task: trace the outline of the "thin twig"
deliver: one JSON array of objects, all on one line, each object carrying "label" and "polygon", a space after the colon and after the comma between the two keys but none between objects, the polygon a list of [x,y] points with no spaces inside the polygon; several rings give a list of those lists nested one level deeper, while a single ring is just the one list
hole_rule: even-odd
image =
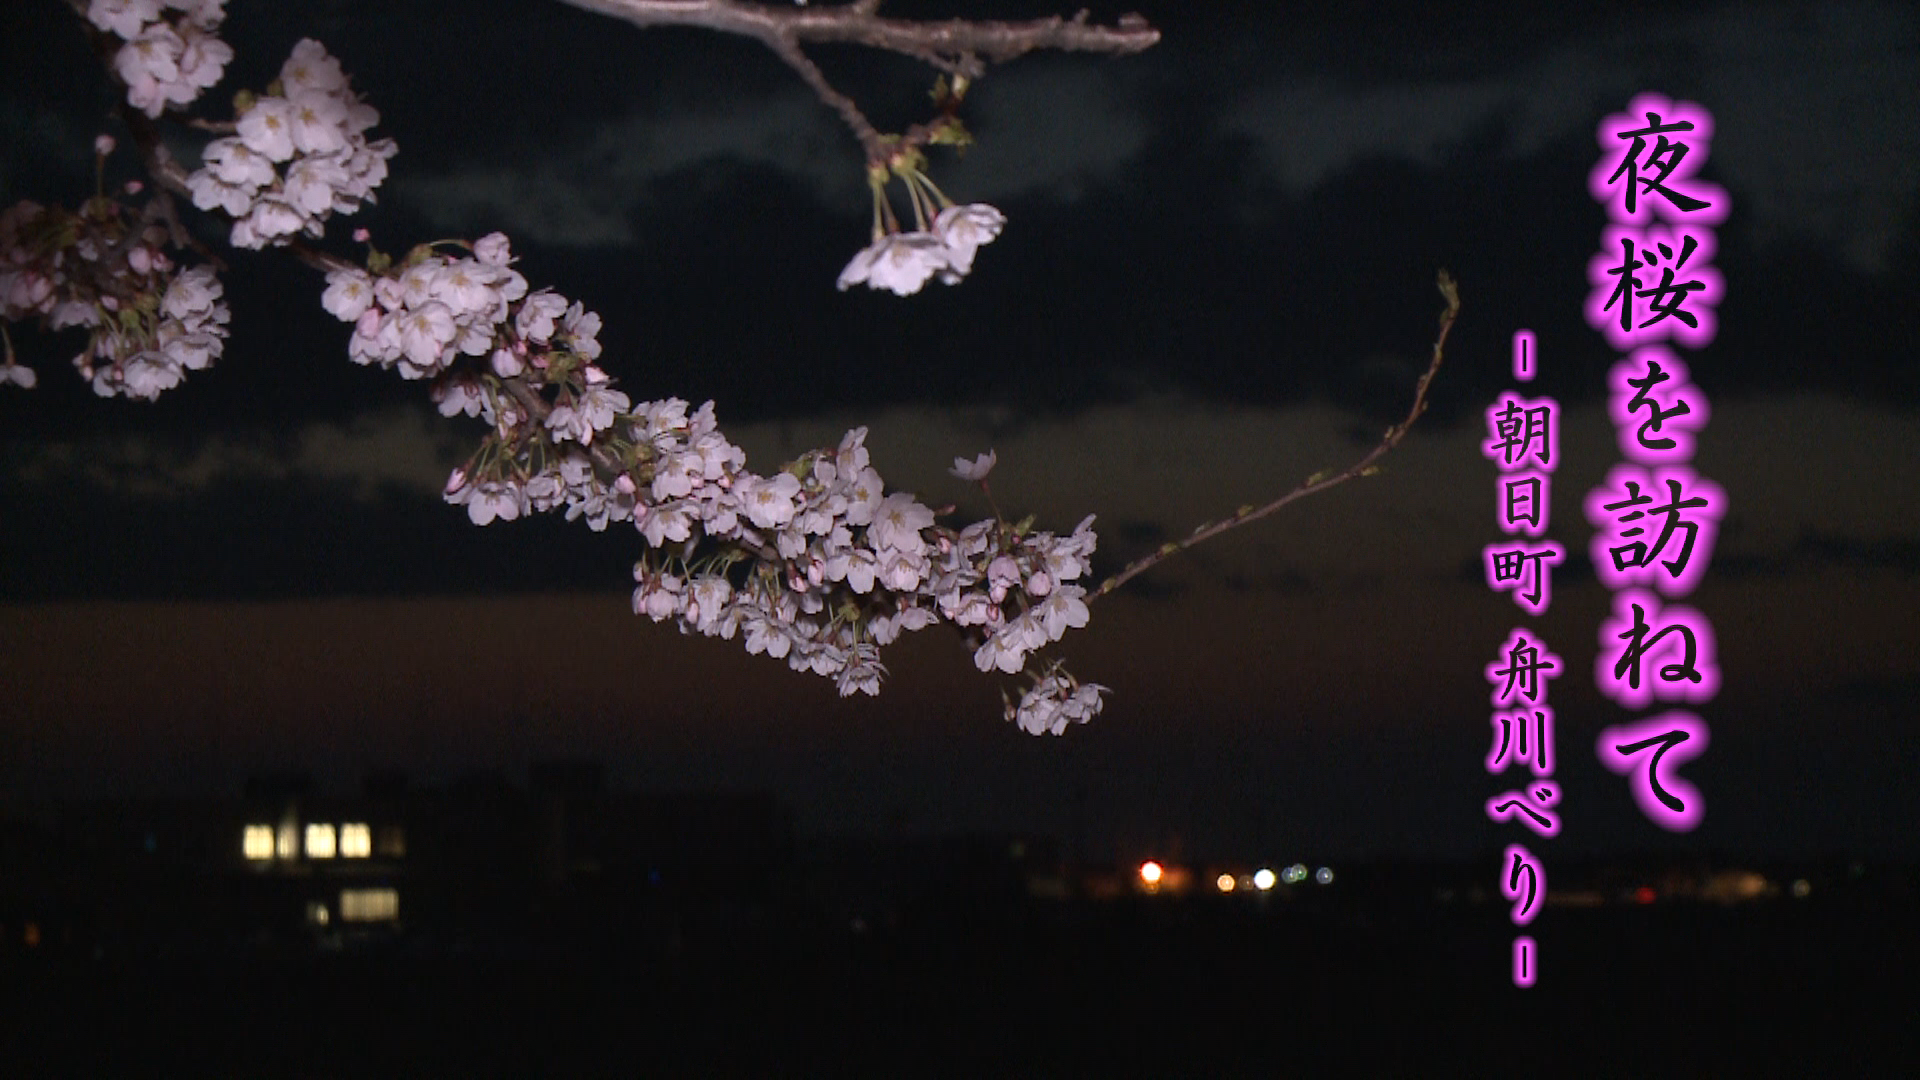
[{"label": "thin twig", "polygon": [[1406,418],[1388,429],[1382,442],[1365,456],[1343,471],[1335,475],[1318,474],[1278,499],[1261,507],[1244,506],[1226,520],[1200,526],[1186,539],[1165,544],[1104,582],[1086,598],[1089,602],[1116,589],[1141,573],[1178,553],[1232,529],[1254,522],[1301,498],[1329,489],[1355,477],[1374,475],[1378,470],[1373,463],[1398,446],[1414,422],[1426,411],[1428,390],[1442,363],[1444,345],[1457,318],[1460,305],[1456,282],[1446,270],[1438,274],[1438,287],[1447,304],[1441,315],[1429,365],[1418,381],[1412,405]]},{"label": "thin twig", "polygon": [[800,75],[823,101],[838,112],[860,142],[870,163],[882,162],[890,152],[887,142],[852,100],[832,87],[818,67],[808,58],[795,41],[785,38],[778,38],[766,43],[771,50]]}]

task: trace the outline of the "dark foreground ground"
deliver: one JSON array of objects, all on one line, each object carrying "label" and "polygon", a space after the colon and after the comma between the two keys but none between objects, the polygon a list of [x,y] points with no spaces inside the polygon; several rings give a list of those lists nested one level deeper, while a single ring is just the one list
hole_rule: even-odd
[{"label": "dark foreground ground", "polygon": [[1539,986],[1520,992],[1508,983],[1510,929],[1495,905],[1274,912],[1138,897],[991,913],[948,912],[898,926],[756,924],[752,918],[621,932],[600,929],[433,940],[399,938],[136,954],[16,955],[0,967],[4,1075],[397,1076],[965,1075],[1850,1076],[1920,1076],[1920,1005],[1914,913],[1903,905],[1777,901],[1736,907],[1666,904],[1548,910],[1533,926],[1543,963]]}]

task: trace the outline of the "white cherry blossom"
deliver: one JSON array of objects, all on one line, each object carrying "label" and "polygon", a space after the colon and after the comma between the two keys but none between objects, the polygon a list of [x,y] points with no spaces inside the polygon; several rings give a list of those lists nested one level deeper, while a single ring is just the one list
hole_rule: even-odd
[{"label": "white cherry blossom", "polygon": [[964,458],[955,458],[953,467],[949,470],[950,474],[960,479],[971,482],[983,481],[997,462],[997,453],[991,450],[978,456],[971,462]]},{"label": "white cherry blossom", "polygon": [[875,289],[886,289],[900,296],[916,293],[937,273],[952,270],[951,252],[940,238],[925,232],[886,234],[856,255],[839,276],[837,286],[842,292],[852,285],[864,283]]},{"label": "white cherry blossom", "polygon": [[789,473],[781,472],[770,478],[752,480],[741,486],[740,499],[749,520],[762,529],[776,528],[792,520],[795,511],[794,500],[800,490],[799,481]]},{"label": "white cherry blossom", "polygon": [[931,231],[945,245],[951,272],[955,276],[946,282],[950,284],[970,272],[977,249],[997,237],[1006,223],[1005,214],[990,205],[977,204],[949,206],[937,215]]},{"label": "white cherry blossom", "polygon": [[341,321],[356,322],[373,302],[373,290],[370,275],[356,267],[330,271],[326,278],[328,286],[322,297],[322,307]]},{"label": "white cherry blossom", "polygon": [[870,529],[878,546],[917,555],[925,550],[925,542],[920,532],[935,523],[932,509],[918,503],[911,495],[897,492],[884,497],[875,511]]}]

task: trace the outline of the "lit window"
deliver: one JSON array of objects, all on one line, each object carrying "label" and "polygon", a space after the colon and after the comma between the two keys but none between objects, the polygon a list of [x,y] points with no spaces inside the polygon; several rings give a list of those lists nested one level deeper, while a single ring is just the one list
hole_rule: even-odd
[{"label": "lit window", "polygon": [[275,853],[281,859],[293,859],[298,851],[298,835],[296,827],[289,823],[283,823],[276,834]]},{"label": "lit window", "polygon": [[339,912],[342,920],[348,922],[369,922],[398,920],[398,893],[394,888],[367,888],[363,889],[344,889],[340,895]]},{"label": "lit window", "polygon": [[274,852],[274,835],[271,826],[263,824],[250,824],[245,827],[243,841],[243,853],[248,860],[263,860],[272,859]]},{"label": "lit window", "polygon": [[336,853],[336,834],[333,824],[315,823],[307,825],[305,836],[305,851],[308,858],[321,859],[333,858]]},{"label": "lit window", "polygon": [[330,922],[330,910],[323,901],[310,901],[307,905],[307,918],[309,923],[316,926],[327,926]]},{"label": "lit window", "polygon": [[345,858],[367,858],[371,853],[371,833],[367,823],[346,823],[341,826],[339,842],[339,854]]}]

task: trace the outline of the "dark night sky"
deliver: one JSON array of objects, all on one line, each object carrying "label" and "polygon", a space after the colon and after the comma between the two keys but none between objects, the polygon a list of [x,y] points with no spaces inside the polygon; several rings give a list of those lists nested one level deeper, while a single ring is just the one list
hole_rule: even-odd
[{"label": "dark night sky", "polygon": [[[1572,670],[1556,687],[1566,827],[1552,849],[1913,853],[1920,688],[1920,364],[1920,20],[1903,4],[1677,5],[1580,13],[1518,5],[1352,5],[1308,15],[1239,5],[1139,4],[1166,39],[1140,58],[1034,56],[990,73],[967,104],[978,144],[962,162],[936,156],[933,177],[958,200],[994,202],[1010,222],[965,283],[909,298],[832,289],[839,268],[865,241],[867,205],[856,144],[794,77],[756,45],[686,30],[640,31],[554,3],[231,3],[226,36],[240,54],[215,96],[266,82],[301,35],[324,39],[401,146],[379,206],[331,230],[333,250],[361,223],[386,247],[505,229],[528,276],[601,312],[607,366],[636,397],[714,398],[724,427],[762,469],[864,422],[882,475],[931,503],[968,499],[945,465],[994,447],[1001,504],[1058,529],[1098,512],[1104,572],[1207,519],[1357,457],[1405,407],[1432,333],[1438,267],[1458,276],[1467,304],[1427,416],[1380,476],[1300,504],[1103,599],[1063,649],[1077,675],[1114,687],[1106,715],[1057,739],[1030,739],[1000,721],[998,693],[940,628],[896,649],[882,697],[841,702],[825,681],[633,618],[625,596],[639,539],[543,521],[475,528],[436,494],[479,434],[432,412],[420,387],[344,361],[346,330],[318,308],[316,275],[274,254],[235,253],[226,282],[236,317],[225,358],[155,404],[100,400],[62,367],[71,341],[17,332],[42,386],[0,396],[0,791],[233,791],[247,770],[299,764],[344,787],[368,766],[400,763],[428,776],[565,755],[601,758],[622,784],[778,790],[815,826],[1051,831],[1101,853],[1469,853],[1512,838],[1487,820],[1485,664],[1513,625],[1533,626]],[[1695,464],[1733,504],[1696,605],[1717,628],[1726,687],[1706,708],[1713,748],[1687,769],[1709,802],[1700,830],[1672,838],[1645,822],[1591,749],[1597,731],[1630,715],[1597,696],[1589,674],[1607,594],[1588,567],[1580,497],[1620,458],[1602,408],[1611,352],[1579,314],[1604,215],[1586,194],[1596,123],[1643,89],[1701,102],[1719,125],[1706,174],[1733,198],[1716,263],[1728,281],[1716,342],[1685,357],[1714,408]],[[35,0],[0,14],[0,200],[78,201],[111,95],[63,3]],[[1548,615],[1531,620],[1479,580],[1479,547],[1498,538],[1479,412],[1511,381],[1506,342],[1522,326],[1539,334],[1546,392],[1568,408],[1551,534],[1569,550]],[[885,129],[918,120],[928,76],[906,63],[823,49],[822,65]],[[901,3],[892,13],[1045,15],[1045,5]]]}]

